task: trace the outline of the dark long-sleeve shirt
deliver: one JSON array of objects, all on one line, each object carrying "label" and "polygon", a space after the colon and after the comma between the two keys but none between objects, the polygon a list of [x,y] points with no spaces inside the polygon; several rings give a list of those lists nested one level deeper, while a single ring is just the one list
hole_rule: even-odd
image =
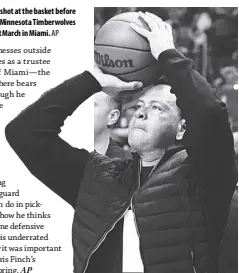
[{"label": "dark long-sleeve shirt", "polygon": [[[74,148],[59,137],[60,132],[66,118],[74,112],[78,106],[93,94],[101,90],[101,86],[89,72],[85,72],[65,82],[47,92],[37,101],[31,105],[6,126],[6,137],[12,147],[31,173],[70,204],[74,206],[85,164],[89,154],[87,150]],[[222,197],[216,191],[230,195],[235,184],[232,179],[233,167],[233,139],[228,120],[227,110],[224,104],[218,99],[205,79],[193,69],[192,62],[179,54],[176,50],[168,50],[159,55],[159,61],[172,87],[171,92],[177,96],[177,104],[187,122],[187,127],[184,142],[186,148],[194,170],[200,177],[198,181],[203,190],[211,192],[215,190],[216,199]]]},{"label": "dark long-sleeve shirt", "polygon": [[96,92],[101,91],[101,86],[89,72],[84,73],[74,77],[64,82],[58,86],[44,93],[41,98],[21,112],[16,118],[7,125],[6,130],[6,135],[7,139],[14,150],[32,174],[66,201],[74,207],[81,179],[84,171],[84,167],[88,157],[89,152],[84,149],[78,149],[71,146],[59,137],[60,129],[64,124],[64,120],[74,112],[80,104]]},{"label": "dark long-sleeve shirt", "polygon": [[[163,66],[165,75],[171,86],[171,92],[175,94],[177,99],[176,103],[181,110],[181,115],[186,121],[186,131],[184,135],[183,143],[188,153],[191,172],[199,189],[202,191],[203,201],[212,220],[216,231],[219,226],[223,227],[226,223],[231,199],[236,185],[237,177],[236,163],[234,151],[233,137],[230,127],[226,105],[218,97],[215,89],[212,89],[206,79],[193,69],[193,62],[180,54],[174,50],[168,50],[159,55],[159,61]],[[218,231],[220,238],[222,230]]]}]

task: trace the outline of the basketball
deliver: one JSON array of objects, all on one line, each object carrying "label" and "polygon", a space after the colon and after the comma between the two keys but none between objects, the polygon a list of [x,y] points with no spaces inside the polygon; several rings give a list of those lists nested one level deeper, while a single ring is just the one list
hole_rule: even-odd
[{"label": "basketball", "polygon": [[134,31],[130,25],[131,22],[136,24],[149,30],[148,26],[139,16],[137,12],[126,12],[113,17],[104,24],[98,32],[95,39],[94,54],[95,61],[98,67],[105,73],[117,76],[117,77],[126,82],[135,81],[142,81],[145,87],[151,84],[162,75],[159,65],[151,53],[150,46],[148,40]]}]

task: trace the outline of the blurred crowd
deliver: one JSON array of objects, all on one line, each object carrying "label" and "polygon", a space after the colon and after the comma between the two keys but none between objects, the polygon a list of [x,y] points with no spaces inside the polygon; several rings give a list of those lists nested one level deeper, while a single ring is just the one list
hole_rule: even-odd
[{"label": "blurred crowd", "polygon": [[[238,88],[238,7],[202,7],[198,8],[194,7],[187,8],[161,7],[107,7],[95,7],[95,36],[103,24],[112,17],[123,12],[134,11],[148,11],[155,14],[172,25],[174,39],[176,47],[185,55],[194,61],[195,69],[205,76],[211,85],[217,88],[222,100],[226,103],[229,111],[231,125],[235,138],[235,143],[237,143],[238,120],[238,98],[237,94]],[[127,131],[128,123],[134,111],[134,101],[131,97],[124,105],[122,115],[117,127],[113,133],[113,138],[119,143],[127,149],[129,149],[127,142]],[[237,146],[234,148],[237,150]]]}]

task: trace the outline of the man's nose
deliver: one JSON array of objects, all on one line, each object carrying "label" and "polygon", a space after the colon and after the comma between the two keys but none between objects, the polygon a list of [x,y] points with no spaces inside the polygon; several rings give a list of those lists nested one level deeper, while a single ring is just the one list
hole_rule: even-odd
[{"label": "man's nose", "polygon": [[139,119],[146,119],[147,118],[147,114],[146,109],[140,109],[135,112],[135,117]]}]

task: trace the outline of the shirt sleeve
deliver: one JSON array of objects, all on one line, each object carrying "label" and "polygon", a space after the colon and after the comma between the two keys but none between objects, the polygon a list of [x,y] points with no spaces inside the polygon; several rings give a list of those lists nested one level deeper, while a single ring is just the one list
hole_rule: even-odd
[{"label": "shirt sleeve", "polygon": [[229,203],[237,181],[236,168],[233,139],[228,117],[227,107],[219,98],[206,79],[193,69],[193,62],[175,50],[165,50],[159,57],[159,62],[162,66],[166,77],[171,85],[171,92],[176,95],[177,101],[177,105],[181,110],[181,115],[186,121],[186,130],[183,141],[189,157],[190,166],[196,182],[198,186],[203,192],[205,197],[213,208],[212,211],[220,213],[218,209],[221,205],[225,207],[225,202]]},{"label": "shirt sleeve", "polygon": [[21,112],[18,116],[7,125],[5,131],[6,137],[10,145],[32,174],[67,202],[74,207],[77,196],[80,183],[84,170],[85,163],[90,153],[84,149],[74,148],[58,136],[66,118],[71,115],[76,110],[79,105],[96,92],[101,91],[101,87],[97,80],[87,71],[64,82],[51,90],[46,92],[34,103]]}]

